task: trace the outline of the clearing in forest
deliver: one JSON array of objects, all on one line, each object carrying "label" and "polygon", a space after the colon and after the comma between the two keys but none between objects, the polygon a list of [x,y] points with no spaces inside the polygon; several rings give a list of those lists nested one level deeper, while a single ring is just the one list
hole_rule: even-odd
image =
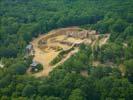
[{"label": "clearing in forest", "polygon": [[[79,45],[83,43],[87,45],[95,45],[96,41],[99,41],[99,45],[101,45],[105,44],[109,37],[109,34],[106,34],[101,37],[100,35],[95,32],[97,31],[92,30],[88,30],[82,29],[78,27],[71,27],[69,28],[62,28],[55,30],[51,31],[47,34],[41,35],[37,38],[34,39],[31,43],[33,46],[34,51],[35,51],[33,60],[42,64],[44,68],[42,71],[35,74],[34,74],[36,77],[47,76],[53,69],[61,64],[62,64],[69,58],[77,52],[78,52],[78,49]],[[60,53],[61,55],[63,51],[63,54],[65,51],[65,56],[62,56],[62,58],[60,60],[53,64],[51,64],[52,61],[56,59],[59,55]]]}]

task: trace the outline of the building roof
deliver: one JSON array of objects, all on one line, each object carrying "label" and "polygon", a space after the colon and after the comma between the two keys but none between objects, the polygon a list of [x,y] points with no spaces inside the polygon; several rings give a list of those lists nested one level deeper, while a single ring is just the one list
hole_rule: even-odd
[{"label": "building roof", "polygon": [[31,49],[32,47],[32,45],[30,44],[26,46],[26,49]]},{"label": "building roof", "polygon": [[33,61],[31,65],[32,66],[37,66],[39,64],[37,62]]},{"label": "building roof", "polygon": [[0,68],[4,68],[4,66],[0,61]]}]

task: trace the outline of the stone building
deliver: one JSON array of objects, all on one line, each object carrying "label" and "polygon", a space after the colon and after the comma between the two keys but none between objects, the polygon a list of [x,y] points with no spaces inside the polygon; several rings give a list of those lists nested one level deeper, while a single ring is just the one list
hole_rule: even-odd
[{"label": "stone building", "polygon": [[33,46],[34,45],[30,44],[26,46],[25,51],[25,58],[24,56],[25,59],[29,57],[30,56],[34,55],[34,51],[35,52],[33,48]]},{"label": "stone building", "polygon": [[96,35],[96,31],[92,30],[93,31],[87,30],[82,30],[84,31],[76,32],[68,32],[66,33],[67,37],[70,37],[83,39],[87,38],[92,35]]}]

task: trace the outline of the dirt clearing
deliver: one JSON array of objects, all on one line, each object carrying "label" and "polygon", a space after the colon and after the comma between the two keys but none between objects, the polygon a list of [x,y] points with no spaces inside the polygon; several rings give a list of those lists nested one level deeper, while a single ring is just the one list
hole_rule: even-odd
[{"label": "dirt clearing", "polygon": [[[34,54],[34,58],[33,60],[37,62],[42,64],[44,68],[42,71],[35,74],[34,75],[34,76],[39,77],[43,76],[47,76],[52,69],[62,64],[73,55],[78,52],[78,48],[80,44],[84,43],[90,45],[95,44],[95,42],[98,38],[98,36],[95,31],[86,30],[76,27],[73,27],[69,28],[63,28],[51,31],[47,34],[41,35],[37,38],[34,39],[31,43],[33,46],[35,52]],[[56,64],[52,66],[50,64],[51,61],[58,56],[59,53],[64,50],[67,50],[71,48],[74,47],[74,50],[70,51],[61,61]],[[100,41],[100,45],[101,45],[105,44],[109,37],[110,36],[105,36],[107,37],[103,37]]]}]

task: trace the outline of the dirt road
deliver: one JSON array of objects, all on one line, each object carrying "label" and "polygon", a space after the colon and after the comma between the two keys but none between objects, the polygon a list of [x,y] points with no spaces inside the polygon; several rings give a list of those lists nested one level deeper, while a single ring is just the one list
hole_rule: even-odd
[{"label": "dirt road", "polygon": [[[70,31],[74,31],[81,30],[81,28],[76,27],[73,27],[69,28],[62,28],[50,31],[48,34],[40,35],[38,38],[34,39],[33,40],[31,43],[32,44],[35,51],[34,58],[32,59],[39,63],[43,65],[44,69],[42,71],[35,74],[34,75],[35,77],[48,76],[49,72],[51,72],[53,69],[54,68],[62,64],[73,55],[78,52],[78,48],[76,48],[72,51],[71,51],[59,62],[55,65],[53,66],[50,65],[50,62],[58,55],[60,51],[56,51],[51,49],[48,49],[47,51],[40,49],[38,45],[39,41],[43,39],[46,40],[46,37],[49,37],[49,39],[47,39],[47,44],[54,46],[58,46],[57,45],[62,47],[63,49],[68,49],[72,47],[70,46],[64,46],[66,45],[61,46],[61,43],[60,45],[57,43],[53,42],[49,43],[52,39],[53,41],[53,36],[54,38],[56,37],[57,40],[60,40],[63,36],[55,36],[55,32],[56,33],[60,33],[58,34],[62,35],[63,32]],[[99,40],[99,44],[100,46],[106,43],[109,38],[109,35],[106,35],[108,36],[102,38]],[[81,42],[84,40],[80,40],[71,38],[67,38],[68,43],[69,42],[73,42],[74,43],[75,41],[78,42],[80,41]],[[93,47],[97,42],[98,38],[98,35],[95,35],[95,38],[90,45]],[[92,40],[90,39],[88,38],[88,40]]]},{"label": "dirt road", "polygon": [[48,76],[49,72],[51,72],[53,69],[54,68],[62,64],[73,55],[78,52],[78,49],[76,49],[72,51],[68,53],[69,54],[58,63],[56,65],[52,66],[49,65],[44,67],[44,70],[38,73],[35,74],[34,73],[35,77]]},{"label": "dirt road", "polygon": [[34,57],[33,60],[37,62],[42,64],[44,66],[44,70],[38,73],[34,74],[35,77],[47,76],[49,73],[49,72],[53,70],[53,68],[54,68],[59,65],[63,63],[70,57],[79,50],[76,49],[74,50],[69,53],[68,54],[65,58],[63,58],[60,62],[53,66],[50,66],[50,62],[58,55],[60,51],[56,51],[56,52],[53,50],[49,50],[47,53],[39,48],[38,46],[38,42],[42,39],[48,36],[56,33],[62,31],[69,30],[69,31],[73,30],[77,30],[81,29],[77,27],[73,27],[71,28],[63,28],[55,30],[50,31],[48,34],[41,35],[37,38],[35,39],[30,43],[32,44],[35,51]]}]

